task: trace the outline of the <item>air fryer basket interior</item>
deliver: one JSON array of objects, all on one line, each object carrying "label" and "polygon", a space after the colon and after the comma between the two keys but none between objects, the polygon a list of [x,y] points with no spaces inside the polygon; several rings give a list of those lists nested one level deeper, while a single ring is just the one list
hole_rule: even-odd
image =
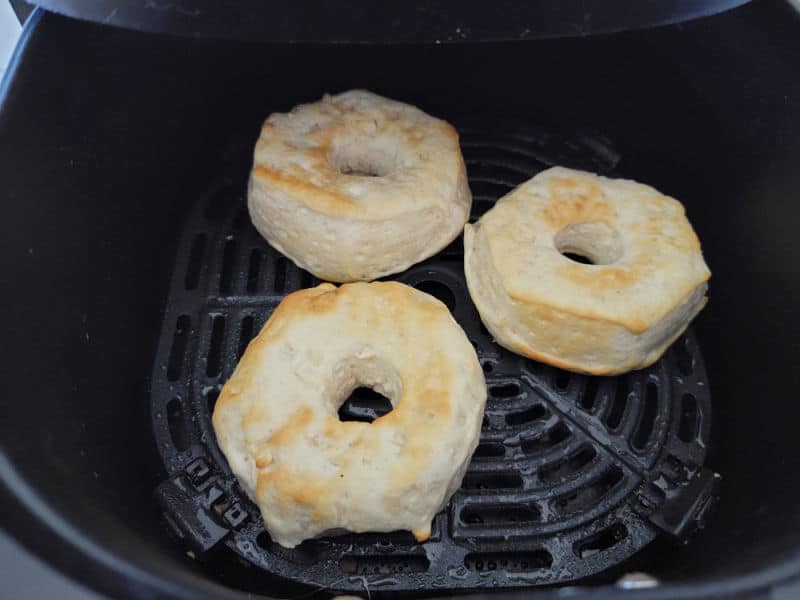
[{"label": "air fryer basket interior", "polygon": [[[445,119],[524,128],[542,126],[571,135],[587,131],[608,137],[621,157],[616,172],[648,183],[684,201],[713,273],[709,304],[693,327],[704,353],[715,413],[707,465],[724,476],[718,512],[687,546],[656,540],[630,563],[672,584],[699,584],[788,570],[800,556],[800,453],[796,441],[798,372],[797,353],[800,243],[796,234],[800,180],[800,21],[788,6],[764,0],[719,16],[676,27],[591,38],[477,45],[295,46],[204,41],[139,34],[75,22],[49,13],[31,25],[4,94],[0,123],[5,230],[2,238],[5,308],[1,315],[6,388],[0,467],[7,490],[3,506],[10,530],[44,557],[116,594],[134,594],[154,587],[177,595],[194,592],[232,594],[225,586],[279,596],[284,590],[266,574],[231,570],[223,560],[200,564],[188,558],[159,519],[152,492],[165,476],[155,449],[149,414],[149,379],[180,235],[194,206],[212,184],[222,161],[246,163],[263,116],[329,92],[361,87],[412,103]],[[588,584],[601,585],[611,579],[600,575]]]}]

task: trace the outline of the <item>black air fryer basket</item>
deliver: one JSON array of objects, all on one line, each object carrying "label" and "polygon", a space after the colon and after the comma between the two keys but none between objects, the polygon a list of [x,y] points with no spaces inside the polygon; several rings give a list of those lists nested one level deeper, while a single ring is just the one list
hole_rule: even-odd
[{"label": "black air fryer basket", "polygon": [[[739,2],[677,2],[655,7],[533,2],[524,8],[508,2],[488,12],[470,4],[448,9],[435,2],[384,8],[351,1],[348,19],[303,5],[243,3],[222,10],[214,3],[159,4],[47,2],[30,17],[1,91],[4,308],[1,314],[6,390],[0,462],[3,524],[21,543],[83,584],[114,597],[327,597],[338,593],[399,598],[472,594],[639,598],[763,597],[800,594],[800,450],[796,444],[798,357],[800,134],[800,18],[788,2],[761,0],[693,21]],[[511,189],[549,166],[560,165],[644,181],[684,202],[713,274],[709,304],[686,334],[652,367],[617,377],[588,377],[559,370],[502,350],[483,326],[465,288],[461,238],[433,257],[392,277],[442,299],[475,346],[487,380],[488,398],[481,438],[461,488],[435,520],[430,540],[420,544],[407,532],[352,534],[310,540],[289,551],[273,542],[217,447],[210,418],[217,396],[247,345],[285,294],[320,282],[267,245],[250,223],[244,200],[253,144],[265,115],[356,86],[407,102],[453,123],[459,132],[473,196],[473,222]],[[379,395],[358,388],[339,410],[340,419],[370,421],[391,409]]]}]

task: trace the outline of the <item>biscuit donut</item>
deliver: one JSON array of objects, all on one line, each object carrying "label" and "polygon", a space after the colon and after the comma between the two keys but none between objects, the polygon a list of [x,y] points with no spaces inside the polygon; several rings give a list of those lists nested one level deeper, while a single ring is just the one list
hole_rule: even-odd
[{"label": "biscuit donut", "polygon": [[[479,438],[486,393],[484,377],[473,347],[444,304],[429,295],[394,281],[342,285],[323,284],[287,295],[249,346],[229,381],[224,385],[212,415],[218,443],[240,483],[260,508],[267,530],[275,542],[290,548],[311,537],[340,530],[355,532],[409,530],[421,541],[430,535],[431,520],[458,488]],[[369,386],[391,400],[393,410],[370,423],[338,420],[337,409],[358,386]]]},{"label": "biscuit donut", "polygon": [[[487,329],[501,345],[516,353],[569,370],[594,374],[615,374],[648,366],[657,360],[705,305],[709,270],[702,255],[700,243],[679,202],[644,184],[557,167],[542,172],[504,197],[476,223],[465,228],[465,270],[469,291]],[[585,255],[593,264],[582,264],[565,257],[564,252]]]},{"label": "biscuit donut", "polygon": [[270,244],[301,267],[324,280],[340,282],[370,280],[401,271],[441,250],[460,234],[469,215],[471,198],[457,132],[450,124],[430,116],[414,107],[358,89],[295,107],[289,114],[272,113],[263,125],[256,147],[248,192],[248,206],[253,225]]}]

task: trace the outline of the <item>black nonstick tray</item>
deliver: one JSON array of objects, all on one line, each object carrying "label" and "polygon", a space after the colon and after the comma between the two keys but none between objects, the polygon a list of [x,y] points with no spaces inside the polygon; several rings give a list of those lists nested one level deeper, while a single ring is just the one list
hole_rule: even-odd
[{"label": "black nonstick tray", "polygon": [[[408,532],[353,534],[311,540],[290,551],[271,541],[257,509],[236,482],[216,444],[210,417],[216,397],[249,342],[285,294],[320,282],[264,243],[249,222],[245,202],[246,174],[239,164],[224,172],[188,220],[180,245],[152,379],[152,419],[154,438],[169,477],[154,492],[160,509],[193,558],[203,561],[218,561],[221,552],[234,555],[255,574],[260,570],[298,585],[298,590],[322,588],[338,591],[465,590],[563,583],[591,575],[623,562],[661,534],[684,539],[701,524],[715,499],[719,476],[703,467],[710,430],[710,395],[701,353],[691,332],[679,339],[657,365],[618,377],[591,377],[572,374],[517,356],[497,346],[481,323],[465,287],[461,238],[436,256],[392,278],[414,286],[444,300],[475,346],[486,376],[489,394],[480,442],[460,490],[436,518],[430,540],[419,545]],[[620,158],[606,139],[597,135],[555,135],[542,129],[510,134],[460,129],[474,199],[472,221],[500,197],[547,166],[558,164],[605,173],[612,172]],[[342,419],[372,420],[386,409],[379,396],[361,388],[339,410]]]}]

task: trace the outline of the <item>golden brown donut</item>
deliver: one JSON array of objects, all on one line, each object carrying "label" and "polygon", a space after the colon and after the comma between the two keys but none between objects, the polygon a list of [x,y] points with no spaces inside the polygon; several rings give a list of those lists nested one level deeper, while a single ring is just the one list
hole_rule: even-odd
[{"label": "golden brown donut", "polygon": [[401,271],[441,250],[460,234],[470,211],[471,198],[456,130],[446,122],[428,115],[414,107],[358,89],[294,108],[289,114],[272,114],[264,124],[256,146],[247,203],[254,226],[271,245],[320,279],[338,282],[373,279]]},{"label": "golden brown donut", "polygon": [[[397,282],[351,283],[337,288],[329,283],[296,292],[284,299],[246,351],[234,373],[221,392],[212,417],[218,443],[243,487],[259,506],[267,529],[275,542],[291,548],[305,539],[336,530],[373,531],[411,530],[418,540],[428,539],[432,519],[458,488],[478,441],[486,395],[483,373],[471,344],[444,304],[431,296]],[[369,386],[390,399],[394,410],[370,423],[340,421],[336,412],[349,395],[358,386]]]},{"label": "golden brown donut", "polygon": [[[569,370],[595,374],[614,374],[645,367],[656,361],[705,305],[709,270],[703,258],[699,242],[679,202],[643,184],[558,167],[544,171],[506,195],[476,223],[465,228],[465,271],[470,294],[486,327],[500,344],[514,352]],[[589,258],[593,264],[583,264],[570,260],[563,253],[575,253]]]}]

